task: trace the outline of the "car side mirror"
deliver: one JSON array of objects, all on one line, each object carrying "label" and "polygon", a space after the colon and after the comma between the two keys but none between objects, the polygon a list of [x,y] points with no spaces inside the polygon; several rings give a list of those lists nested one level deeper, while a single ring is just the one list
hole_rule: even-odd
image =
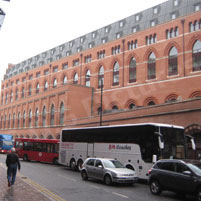
[{"label": "car side mirror", "polygon": [[99,166],[97,167],[102,169],[104,167],[101,165],[97,165]]},{"label": "car side mirror", "polygon": [[185,175],[189,175],[189,176],[193,174],[189,171],[184,171],[183,174]]}]

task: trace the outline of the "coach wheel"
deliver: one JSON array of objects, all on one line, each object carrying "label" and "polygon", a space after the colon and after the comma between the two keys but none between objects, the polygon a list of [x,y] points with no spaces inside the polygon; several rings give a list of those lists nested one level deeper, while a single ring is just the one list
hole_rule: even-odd
[{"label": "coach wheel", "polygon": [[80,159],[77,164],[78,170],[81,171],[83,163],[83,160]]},{"label": "coach wheel", "polygon": [[23,159],[24,161],[28,161],[28,157],[26,153],[23,157]]},{"label": "coach wheel", "polygon": [[76,169],[76,164],[75,160],[72,159],[70,162],[70,166],[71,170],[75,171]]}]

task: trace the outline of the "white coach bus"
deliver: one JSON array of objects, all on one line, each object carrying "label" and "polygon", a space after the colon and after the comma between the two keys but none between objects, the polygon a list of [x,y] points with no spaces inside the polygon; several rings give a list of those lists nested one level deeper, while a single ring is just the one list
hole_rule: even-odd
[{"label": "white coach bus", "polygon": [[89,157],[96,157],[113,158],[120,161],[128,168],[135,170],[140,179],[147,179],[147,174],[149,169],[156,160],[164,158],[175,158],[179,159],[186,158],[186,141],[184,133],[184,128],[179,126],[165,124],[151,123],[145,123],[143,124],[136,124],[116,125],[96,127],[72,128],[62,130],[60,137],[59,163],[70,167],[72,170],[81,169],[84,160]]}]

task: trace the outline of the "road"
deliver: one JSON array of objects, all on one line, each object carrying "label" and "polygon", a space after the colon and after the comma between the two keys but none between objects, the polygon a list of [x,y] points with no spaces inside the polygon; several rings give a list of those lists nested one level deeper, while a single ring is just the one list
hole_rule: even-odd
[{"label": "road", "polygon": [[[51,192],[68,201],[185,201],[195,201],[195,198],[191,197],[184,198],[180,198],[175,194],[171,192],[164,192],[159,196],[155,196],[150,193],[148,185],[138,183],[132,186],[126,185],[119,185],[107,186],[101,182],[96,181],[94,180],[82,181],[81,177],[79,172],[74,172],[63,166],[43,163],[33,162],[27,162],[21,161],[21,166],[20,177],[24,179],[29,179],[35,183],[39,184],[42,187],[47,189]],[[0,163],[5,163],[6,155],[0,154]]]}]

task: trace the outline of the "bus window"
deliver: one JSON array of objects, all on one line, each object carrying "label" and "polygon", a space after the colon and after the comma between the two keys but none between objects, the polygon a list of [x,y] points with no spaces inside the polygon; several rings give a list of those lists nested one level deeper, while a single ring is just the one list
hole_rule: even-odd
[{"label": "bus window", "polygon": [[24,142],[24,150],[32,150],[32,143],[30,142]]}]

